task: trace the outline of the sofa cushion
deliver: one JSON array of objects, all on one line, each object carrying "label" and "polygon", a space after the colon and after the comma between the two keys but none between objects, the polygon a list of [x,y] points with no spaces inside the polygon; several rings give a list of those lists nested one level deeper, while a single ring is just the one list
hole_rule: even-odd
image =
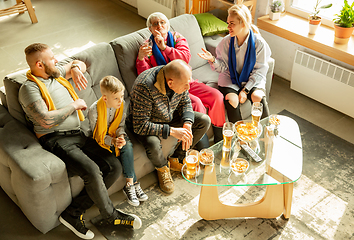
[{"label": "sofa cushion", "polygon": [[195,16],[197,20],[203,36],[210,36],[228,32],[227,26],[228,27],[227,23],[214,16],[213,14],[209,13],[200,13],[193,16]]},{"label": "sofa cushion", "polygon": [[[102,78],[108,75],[114,76],[121,80],[122,78],[120,73],[118,67],[114,53],[113,49],[111,47],[108,43],[100,43],[61,61],[57,64],[64,65],[69,62],[74,60],[78,60],[83,61],[86,65],[87,69],[86,70],[85,76],[88,82],[86,89],[79,91],[75,87],[75,90],[80,98],[84,99],[88,107],[90,106],[101,96],[99,83]],[[83,111],[84,115],[87,116],[87,110]],[[68,80],[73,84],[72,79]],[[127,92],[124,93],[127,95]]]},{"label": "sofa cushion", "polygon": [[0,104],[1,104],[6,108],[7,108],[6,97],[5,91],[5,87],[3,86],[1,87],[0,88]]},{"label": "sofa cushion", "polygon": [[194,15],[184,14],[177,17],[170,19],[171,30],[176,31],[182,34],[186,38],[189,45],[190,50],[191,54],[191,59],[189,65],[194,69],[198,68],[207,63],[208,62],[200,57],[196,54],[202,52],[201,48],[205,48],[205,46],[198,23]]},{"label": "sofa cushion", "polygon": [[205,84],[214,88],[218,89],[218,79],[219,73],[212,70],[209,64],[206,64],[196,69],[193,69],[192,73],[192,77],[200,82],[205,83]]},{"label": "sofa cushion", "polygon": [[223,38],[222,36],[218,35],[214,35],[212,36],[207,36],[203,37],[206,48],[213,56],[216,56],[216,48],[217,46]]},{"label": "sofa cushion", "polygon": [[6,101],[9,113],[16,119],[18,120],[25,125],[27,125],[27,120],[26,122],[25,114],[18,100],[18,95],[19,89],[23,83],[27,80],[26,75],[27,69],[11,74],[7,75],[4,79],[4,83],[6,95]]},{"label": "sofa cushion", "polygon": [[119,68],[128,91],[130,93],[132,87],[137,76],[136,64],[136,60],[138,53],[139,48],[142,43],[151,35],[150,31],[146,28],[140,30],[124,36],[113,39],[110,43],[115,53],[116,58],[119,66]]}]

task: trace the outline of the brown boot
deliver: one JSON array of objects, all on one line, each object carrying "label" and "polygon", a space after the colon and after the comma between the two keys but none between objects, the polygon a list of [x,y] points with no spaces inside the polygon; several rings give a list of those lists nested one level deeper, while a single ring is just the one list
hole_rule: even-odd
[{"label": "brown boot", "polygon": [[159,185],[162,191],[166,193],[172,193],[174,190],[174,184],[171,176],[170,169],[166,166],[160,168],[156,168],[158,177]]},{"label": "brown boot", "polygon": [[179,162],[178,158],[170,157],[168,159],[170,169],[173,171],[176,171],[181,172],[181,170],[183,166],[183,164],[179,163]]}]

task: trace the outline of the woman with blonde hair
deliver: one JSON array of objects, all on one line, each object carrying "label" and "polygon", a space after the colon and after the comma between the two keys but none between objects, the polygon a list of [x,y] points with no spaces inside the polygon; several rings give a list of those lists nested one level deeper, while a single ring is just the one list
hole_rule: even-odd
[{"label": "woman with blonde hair", "polygon": [[257,27],[252,24],[252,17],[248,8],[242,4],[236,4],[228,9],[228,16],[227,20],[229,33],[218,45],[216,49],[216,58],[209,52],[202,48],[203,52],[198,54],[203,59],[208,60],[213,70],[220,73],[218,81],[219,89],[224,94],[224,102],[230,122],[235,122],[242,119],[240,111],[240,104],[242,104],[248,99],[252,102],[261,102],[263,105],[262,119],[269,115],[269,110],[265,95],[266,75],[269,67],[268,62],[271,54],[271,50],[266,42],[261,36]]}]

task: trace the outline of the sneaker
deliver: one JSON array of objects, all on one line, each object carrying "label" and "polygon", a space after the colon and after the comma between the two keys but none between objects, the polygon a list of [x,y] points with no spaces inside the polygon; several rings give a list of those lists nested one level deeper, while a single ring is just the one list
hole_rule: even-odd
[{"label": "sneaker", "polygon": [[80,217],[74,217],[64,211],[61,215],[60,214],[59,220],[62,224],[68,228],[79,237],[83,239],[93,239],[94,237],[94,233],[90,230],[85,227],[84,219],[82,214]]},{"label": "sneaker", "polygon": [[141,219],[137,216],[133,214],[127,214],[117,209],[115,209],[111,217],[105,220],[104,219],[104,224],[107,225],[121,226],[132,227],[133,229],[137,229],[141,228],[142,224]]},{"label": "sneaker", "polygon": [[128,203],[133,206],[139,206],[140,203],[137,197],[134,185],[132,185],[128,182],[123,188],[123,193],[126,195]]},{"label": "sneaker", "polygon": [[148,198],[149,197],[145,194],[140,186],[140,183],[138,182],[134,184],[136,196],[137,197],[139,201],[146,201]]}]

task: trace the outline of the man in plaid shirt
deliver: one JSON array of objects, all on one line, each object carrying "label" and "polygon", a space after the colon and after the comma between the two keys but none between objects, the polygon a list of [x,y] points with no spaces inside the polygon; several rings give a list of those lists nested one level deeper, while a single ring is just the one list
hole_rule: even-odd
[{"label": "man in plaid shirt", "polygon": [[178,139],[179,144],[174,153],[172,158],[176,159],[171,169],[180,170],[184,159],[186,150],[194,147],[206,132],[210,125],[210,119],[208,115],[193,111],[188,91],[190,82],[192,78],[191,70],[187,63],[182,60],[174,60],[163,66],[158,66],[147,70],[140,74],[135,81],[131,94],[131,98],[128,117],[126,124],[129,129],[134,133],[135,137],[144,145],[148,157],[154,165],[157,170],[159,182],[161,190],[167,193],[172,193],[174,190],[174,184],[170,172],[168,160],[164,158],[162,151],[160,138],[166,139],[169,135]]}]

